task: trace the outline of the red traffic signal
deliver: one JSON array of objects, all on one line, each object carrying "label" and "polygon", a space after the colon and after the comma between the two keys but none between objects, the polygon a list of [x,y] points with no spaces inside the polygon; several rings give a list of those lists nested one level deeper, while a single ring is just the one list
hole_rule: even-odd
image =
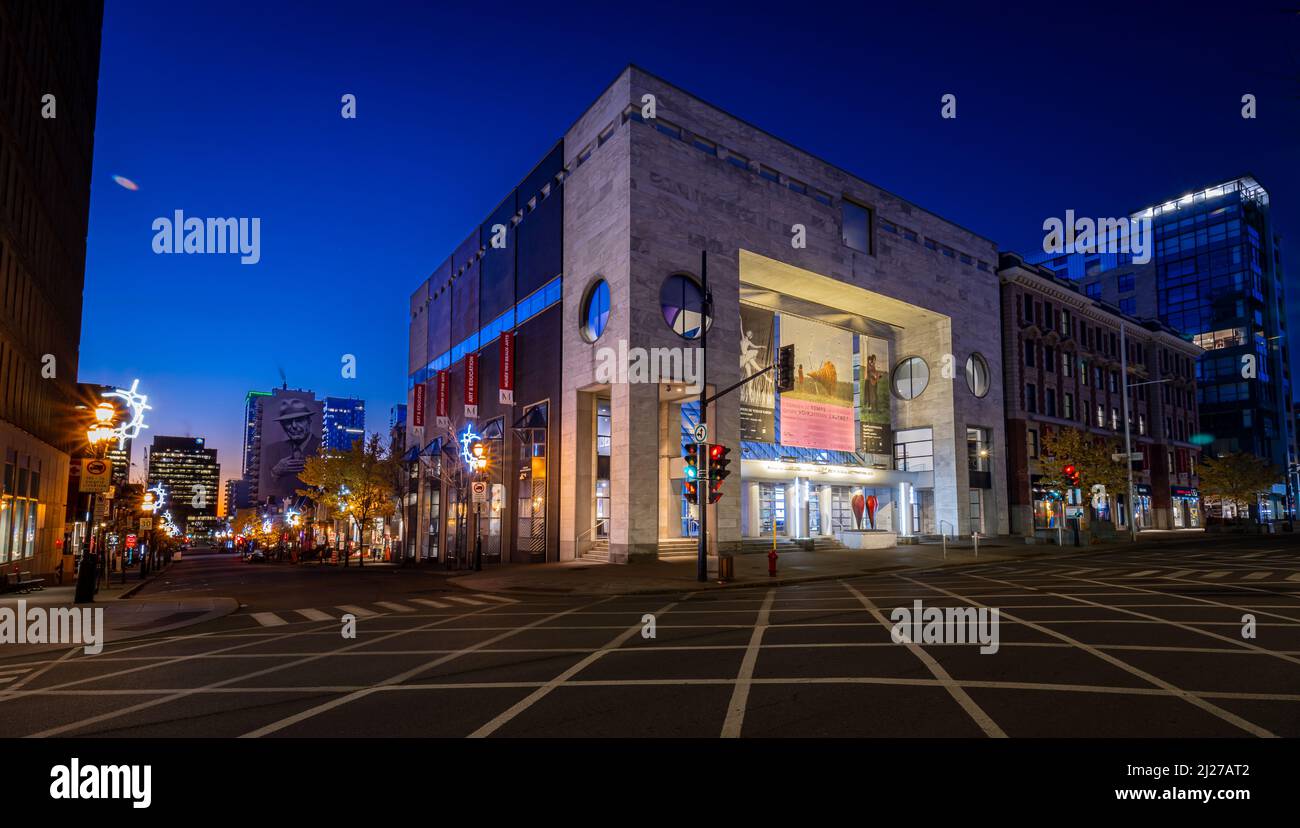
[{"label": "red traffic signal", "polygon": [[708,467],[709,493],[708,503],[712,504],[717,502],[722,496],[721,490],[723,481],[729,476],[730,472],[728,468],[730,462],[729,457],[731,449],[723,444],[714,444],[709,448]]}]

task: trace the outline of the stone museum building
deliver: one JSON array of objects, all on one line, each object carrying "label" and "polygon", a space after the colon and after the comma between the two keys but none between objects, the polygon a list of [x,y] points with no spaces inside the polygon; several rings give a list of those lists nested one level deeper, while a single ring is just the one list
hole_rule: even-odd
[{"label": "stone museum building", "polygon": [[[468,235],[411,295],[407,441],[412,483],[407,515],[419,557],[467,559],[477,513],[485,561],[553,561],[589,557],[621,563],[692,552],[700,515],[683,493],[683,446],[700,417],[700,344],[706,344],[707,390],[721,391],[771,364],[783,344],[795,347],[794,389],[777,394],[771,372],[715,400],[707,414],[710,441],[731,447],[732,473],[708,515],[711,554],[733,553],[765,542],[870,545],[872,526],[892,543],[924,534],[1009,533],[998,254],[995,243],[810,154],[634,66],[628,66],[583,112],[542,161]],[[463,448],[476,438],[488,444],[487,490],[473,503]],[[711,315],[702,302],[705,279],[713,298]]]}]

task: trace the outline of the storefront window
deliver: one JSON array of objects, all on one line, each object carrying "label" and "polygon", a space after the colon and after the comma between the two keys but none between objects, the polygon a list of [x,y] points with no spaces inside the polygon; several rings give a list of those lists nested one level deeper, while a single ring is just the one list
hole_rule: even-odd
[{"label": "storefront window", "polygon": [[990,465],[989,430],[984,428],[967,428],[967,439],[969,467],[971,471],[984,472],[989,471]]}]

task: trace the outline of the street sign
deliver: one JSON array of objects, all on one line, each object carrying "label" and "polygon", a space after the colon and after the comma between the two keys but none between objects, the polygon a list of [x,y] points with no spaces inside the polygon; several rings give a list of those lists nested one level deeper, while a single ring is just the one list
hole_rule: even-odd
[{"label": "street sign", "polygon": [[[1139,461],[1143,459],[1143,454],[1140,452],[1133,452],[1127,455],[1127,456],[1130,461]],[[1118,462],[1125,460],[1126,455],[1123,453],[1112,453],[1112,460]]]},{"label": "street sign", "polygon": [[1066,506],[1065,515],[1067,519],[1082,519],[1084,516],[1084,507],[1077,505]]},{"label": "street sign", "polygon": [[108,491],[111,480],[111,462],[97,459],[83,458],[80,465],[80,493],[102,493]]},{"label": "street sign", "polygon": [[472,499],[474,503],[487,503],[487,483],[483,481],[474,481],[472,484]]},{"label": "street sign", "polygon": [[129,534],[126,536],[126,540],[125,544],[127,549],[132,549],[136,547],[137,541],[137,536],[134,534]]},{"label": "street sign", "polygon": [[708,443],[708,428],[706,424],[697,424],[694,428],[693,433],[694,439],[696,443]]}]

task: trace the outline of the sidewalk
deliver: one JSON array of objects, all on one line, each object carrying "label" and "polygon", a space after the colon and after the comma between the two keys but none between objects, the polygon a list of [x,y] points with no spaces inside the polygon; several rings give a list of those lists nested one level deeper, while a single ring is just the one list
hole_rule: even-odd
[{"label": "sidewalk", "polygon": [[968,544],[960,549],[949,544],[946,557],[940,544],[904,545],[882,550],[786,551],[779,554],[776,577],[769,576],[767,554],[734,555],[734,581],[721,585],[713,579],[703,583],[696,581],[696,560],[686,558],[622,565],[578,561],[540,564],[506,564],[479,572],[451,573],[448,583],[472,591],[607,595],[627,595],[708,590],[742,587],[785,585],[879,573],[1052,557],[1061,558],[1134,549],[1184,538],[1169,532],[1158,537],[1142,537],[1135,545],[1126,542],[1077,547],[1022,543],[1019,539],[991,538],[981,542],[978,558]]},{"label": "sidewalk", "polygon": [[[92,604],[75,604],[75,583],[67,581],[61,586],[54,586],[24,594],[12,593],[0,594],[0,607],[17,612],[21,600],[26,608],[69,607],[103,609],[103,641],[108,644],[196,625],[228,615],[238,609],[238,601],[232,598],[197,597],[181,598],[116,600],[126,598],[170,567],[164,567],[149,579],[141,580],[129,576],[125,585],[115,581],[109,586],[102,585]],[[71,644],[0,644],[0,658],[71,648]]]}]

